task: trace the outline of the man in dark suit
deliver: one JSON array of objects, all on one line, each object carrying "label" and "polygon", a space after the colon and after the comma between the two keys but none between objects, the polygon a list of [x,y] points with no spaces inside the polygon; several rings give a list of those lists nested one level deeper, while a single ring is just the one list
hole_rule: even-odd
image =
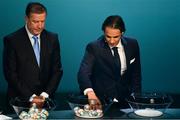
[{"label": "man in dark suit", "polygon": [[125,29],[125,25],[121,17],[117,15],[107,17],[102,26],[102,28],[104,35],[98,38],[98,40],[89,43],[86,48],[85,54],[81,63],[80,68],[78,74],[78,82],[81,90],[86,96],[87,94],[88,99],[97,99],[97,104],[101,104],[102,101],[108,100],[112,100],[116,102],[119,102],[121,107],[127,107],[127,103],[125,103],[125,99],[132,93],[137,92],[141,92],[141,73],[140,56],[138,42],[134,39],[123,36]]},{"label": "man in dark suit", "polygon": [[[44,98],[53,97],[54,94],[58,86],[63,73],[62,69],[60,51],[60,47],[57,34],[50,32],[44,29],[45,27],[45,22],[47,14],[46,8],[40,3],[36,2],[32,2],[27,5],[26,12],[25,20],[26,22],[25,26],[21,28],[15,32],[8,35],[4,37],[4,57],[3,62],[5,79],[7,80],[8,86],[7,95],[9,100],[16,97],[22,97],[31,98],[31,100],[36,100]],[[34,47],[36,43],[36,48]]]}]

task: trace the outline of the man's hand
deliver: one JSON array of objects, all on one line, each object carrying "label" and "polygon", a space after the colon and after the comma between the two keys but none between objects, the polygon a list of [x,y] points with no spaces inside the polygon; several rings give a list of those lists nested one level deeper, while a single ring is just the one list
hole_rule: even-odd
[{"label": "man's hand", "polygon": [[34,98],[33,96],[32,104],[35,103],[38,109],[41,109],[43,107],[45,100],[46,99],[42,96],[35,96]]},{"label": "man's hand", "polygon": [[98,109],[102,109],[102,106],[100,101],[96,95],[95,95],[94,91],[88,91],[87,94],[89,102],[90,108],[91,109],[95,110]]}]

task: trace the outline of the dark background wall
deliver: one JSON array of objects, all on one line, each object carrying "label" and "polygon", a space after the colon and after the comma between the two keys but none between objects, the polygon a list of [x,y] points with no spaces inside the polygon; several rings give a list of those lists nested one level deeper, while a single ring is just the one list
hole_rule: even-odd
[{"label": "dark background wall", "polygon": [[[144,91],[158,91],[172,93],[180,93],[180,30],[180,0],[36,0],[43,3],[48,8],[48,15],[46,25],[47,29],[58,33],[60,40],[62,61],[64,72],[63,77],[59,85],[57,92],[67,92],[78,91],[78,87],[76,74],[79,68],[80,62],[83,56],[85,47],[87,43],[95,39],[102,34],[101,25],[105,18],[110,15],[115,14],[121,15],[125,21],[127,30],[125,35],[138,39],[141,51],[142,72],[143,78],[142,82]],[[0,53],[2,53],[3,47],[3,37],[21,27],[24,25],[24,14],[25,8],[29,0],[1,0],[0,5]],[[6,90],[7,84],[4,78],[1,64],[0,71],[0,92],[5,92]],[[2,64],[2,54],[0,54],[0,61]]]}]

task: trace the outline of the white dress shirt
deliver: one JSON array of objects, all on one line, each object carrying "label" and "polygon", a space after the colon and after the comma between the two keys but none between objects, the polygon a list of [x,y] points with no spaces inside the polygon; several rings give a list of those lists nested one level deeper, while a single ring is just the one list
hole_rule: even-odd
[{"label": "white dress shirt", "polygon": [[[34,35],[30,33],[30,32],[27,27],[27,25],[25,25],[25,28],[27,32],[29,39],[33,47],[34,43],[34,39],[32,38]],[[40,35],[41,34],[37,35],[38,39],[39,47],[40,49]]]},{"label": "white dress shirt", "polygon": [[[126,58],[124,48],[122,44],[121,45],[121,40],[120,40],[117,46],[113,46],[118,48],[119,58],[120,56],[121,68],[121,72],[120,70],[121,74],[122,75],[123,75],[127,68],[126,62]],[[111,51],[114,57],[114,51],[111,49],[114,48],[110,46],[111,50]]]}]

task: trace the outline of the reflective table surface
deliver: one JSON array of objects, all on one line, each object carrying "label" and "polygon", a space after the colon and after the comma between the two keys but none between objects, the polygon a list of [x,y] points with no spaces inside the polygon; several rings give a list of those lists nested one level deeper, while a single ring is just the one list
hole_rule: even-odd
[{"label": "reflective table surface", "polygon": [[[101,118],[99,119],[151,119],[149,120],[156,119],[180,119],[180,109],[175,108],[177,109],[171,108],[167,109],[164,114],[158,117],[142,117],[135,114],[132,110],[128,108],[129,109],[112,109],[106,112],[106,114]],[[59,111],[52,111],[48,114],[50,114],[48,118],[49,119],[82,119],[76,116],[75,115],[72,110],[61,110]],[[19,117],[15,114],[10,114],[8,115],[7,116],[14,118],[12,119],[16,119]]]}]

